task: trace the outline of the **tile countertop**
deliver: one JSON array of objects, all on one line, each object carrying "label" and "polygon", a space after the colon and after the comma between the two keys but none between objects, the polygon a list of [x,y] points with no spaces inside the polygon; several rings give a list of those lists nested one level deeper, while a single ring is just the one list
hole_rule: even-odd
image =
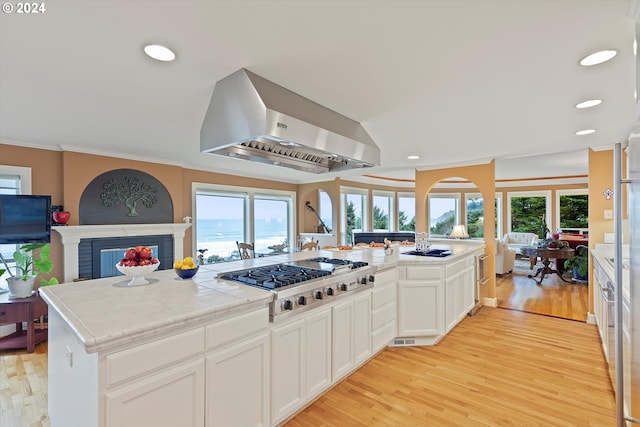
[{"label": "tile countertop", "polygon": [[109,277],[40,288],[39,292],[50,308],[58,312],[90,354],[192,327],[266,305],[272,300],[273,294],[269,291],[217,279],[219,273],[258,266],[317,257],[341,258],[357,261],[365,261],[381,270],[393,267],[399,264],[445,264],[454,260],[466,252],[482,248],[484,243],[476,244],[433,244],[432,248],[451,249],[454,254],[444,258],[410,256],[401,254],[415,248],[411,246],[392,245],[393,253],[389,255],[381,248],[355,248],[350,251],[329,250],[311,251],[201,266],[194,279],[180,280],[172,269],[153,272],[145,277],[156,281],[148,285],[132,287],[119,287],[113,285],[127,280],[124,276]]},{"label": "tile countertop", "polygon": [[[609,281],[615,284],[615,271],[612,261],[614,254],[614,247],[610,244],[596,244],[594,249],[591,252],[593,258],[601,266]],[[629,291],[630,287],[629,251],[629,245],[623,245],[622,250],[623,263],[622,278],[622,288],[623,298],[627,301],[631,300]]]}]

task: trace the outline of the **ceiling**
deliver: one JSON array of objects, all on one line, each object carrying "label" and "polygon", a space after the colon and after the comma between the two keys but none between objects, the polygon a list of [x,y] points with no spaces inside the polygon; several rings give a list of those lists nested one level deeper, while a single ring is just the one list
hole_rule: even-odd
[{"label": "ceiling", "polygon": [[[344,179],[392,185],[414,177],[417,170],[485,163],[496,158],[496,178],[503,179],[587,174],[587,147],[606,148],[625,139],[635,119],[635,60],[633,52],[635,0],[488,0],[274,1],[46,1],[44,14],[0,14],[0,142],[125,157],[219,172],[297,183],[333,180],[337,173],[319,175],[282,168],[200,153],[199,133],[216,81],[244,67],[320,104],[361,122],[381,150],[381,167],[340,173]],[[166,44],[178,54],[175,62],[161,63],[144,56],[142,46],[150,42]],[[618,49],[618,55],[607,63],[585,68],[576,63],[585,55],[604,48]],[[578,111],[574,104],[591,97],[605,100],[600,106]],[[598,132],[579,138],[574,131],[594,127]],[[421,155],[420,160],[406,160],[409,154]],[[363,178],[363,173],[392,179]]]}]

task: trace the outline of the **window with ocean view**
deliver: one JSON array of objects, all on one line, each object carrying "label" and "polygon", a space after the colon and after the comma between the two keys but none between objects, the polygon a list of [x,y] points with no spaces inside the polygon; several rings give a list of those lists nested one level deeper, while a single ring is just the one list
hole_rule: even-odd
[{"label": "window with ocean view", "polygon": [[292,205],[294,194],[290,192],[266,192],[262,189],[243,191],[234,191],[234,187],[199,184],[206,188],[199,188],[195,193],[195,211],[194,226],[196,234],[195,255],[202,253],[205,263],[215,263],[240,259],[236,242],[254,243],[256,256],[263,256],[290,251],[294,225]]},{"label": "window with ocean view", "polygon": [[341,191],[342,202],[341,221],[342,226],[341,241],[344,244],[351,244],[353,241],[353,232],[357,232],[367,230],[367,225],[366,221],[367,215],[367,190],[348,188],[350,189],[343,188]]}]

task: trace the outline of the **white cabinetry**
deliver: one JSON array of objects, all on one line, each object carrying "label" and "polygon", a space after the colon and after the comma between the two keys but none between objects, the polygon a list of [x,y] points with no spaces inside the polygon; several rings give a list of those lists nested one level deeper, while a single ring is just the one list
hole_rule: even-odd
[{"label": "white cabinetry", "polygon": [[207,354],[206,359],[206,425],[210,427],[231,425],[240,426],[266,426],[270,425],[269,402],[269,368],[270,362],[268,308],[259,311],[248,313],[207,326],[206,333]]},{"label": "white cabinetry", "polygon": [[49,351],[50,377],[49,386],[51,427],[81,426],[86,427],[121,427],[150,425],[171,427],[180,426],[270,426],[269,409],[269,326],[268,307],[264,307],[211,323],[207,323],[142,343],[132,342],[130,347],[88,354],[55,310],[51,310],[49,316]]},{"label": "white cabinetry", "polygon": [[473,307],[474,303],[474,273],[475,275],[474,257],[468,257],[446,266],[445,293],[445,312],[446,332],[448,332],[462,320]]},{"label": "white cabinetry", "polygon": [[177,334],[129,349],[109,354],[105,358],[105,382],[107,387],[105,397],[106,426],[131,427],[147,424],[171,427],[177,423],[187,426],[201,426],[204,422],[204,362],[202,355],[204,344],[204,328],[203,327]]},{"label": "white cabinetry", "polygon": [[292,414],[304,404],[330,386],[331,380],[331,307],[315,310],[309,315],[298,317],[294,320],[272,327],[271,335],[272,355],[271,376],[272,418],[273,424],[277,424]]},{"label": "white cabinetry", "polygon": [[398,337],[440,337],[444,332],[444,296],[443,267],[439,266],[413,266],[399,267],[398,290]]},{"label": "white cabinetry", "polygon": [[376,353],[390,343],[397,335],[397,268],[392,268],[380,272],[376,272],[374,286],[372,290],[371,315],[371,349],[372,353]]},{"label": "white cabinetry", "polygon": [[204,362],[201,358],[193,361],[179,364],[176,368],[169,369],[107,392],[106,397],[106,422],[107,426],[130,427],[136,427],[147,425],[172,427],[178,425],[188,427],[204,426]]},{"label": "white cabinetry", "polygon": [[594,291],[594,314],[602,344],[603,352],[608,360],[608,298],[610,297],[607,285],[608,281],[607,276],[602,267],[594,256],[594,278],[595,282]]},{"label": "white cabinetry", "polygon": [[475,268],[475,251],[466,253],[462,256],[456,257],[449,262],[400,264],[398,268],[398,339],[393,342],[397,345],[433,345],[462,320],[474,306]]},{"label": "white cabinetry", "polygon": [[335,382],[353,370],[357,364],[367,359],[371,353],[371,322],[370,318],[371,312],[371,290],[358,292],[357,297],[336,304],[332,308],[332,381]]}]

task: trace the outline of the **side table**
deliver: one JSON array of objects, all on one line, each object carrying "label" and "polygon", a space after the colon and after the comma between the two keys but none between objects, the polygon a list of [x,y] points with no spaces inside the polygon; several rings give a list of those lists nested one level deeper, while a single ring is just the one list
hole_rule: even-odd
[{"label": "side table", "polygon": [[521,252],[523,255],[531,257],[541,257],[544,266],[539,268],[534,275],[528,275],[528,277],[534,279],[540,274],[540,278],[536,283],[541,284],[545,277],[549,274],[555,273],[562,281],[570,283],[570,282],[562,277],[562,273],[558,268],[554,269],[550,267],[551,259],[562,260],[570,258],[574,255],[574,249],[541,248],[535,247],[522,247]]},{"label": "side table", "polygon": [[[47,339],[49,332],[45,329],[35,329],[35,324],[34,320],[48,313],[48,306],[40,297],[37,293],[30,297],[26,298],[11,298],[8,293],[0,295],[0,324],[7,323],[16,323],[16,332],[4,337],[0,337],[0,349],[12,349],[27,348],[27,352],[31,353],[35,351],[35,346],[39,343]],[[22,322],[27,322],[27,331],[23,330]]]}]

